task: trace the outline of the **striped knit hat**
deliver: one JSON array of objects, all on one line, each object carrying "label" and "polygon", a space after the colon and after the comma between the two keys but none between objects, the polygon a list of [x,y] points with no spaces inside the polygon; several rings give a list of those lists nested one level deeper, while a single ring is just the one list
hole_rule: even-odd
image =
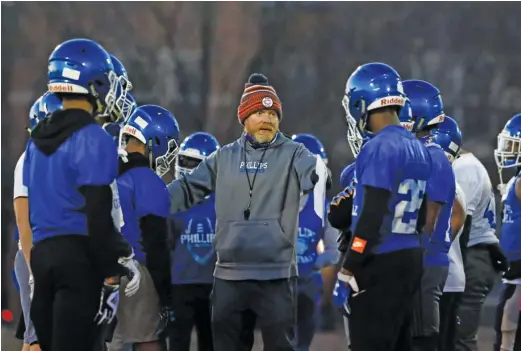
[{"label": "striped knit hat", "polygon": [[238,108],[238,117],[239,121],[243,126],[246,119],[252,114],[261,110],[273,110],[277,112],[279,119],[282,119],[282,109],[280,100],[274,88],[268,84],[268,80],[266,76],[256,73],[255,73],[250,76],[248,81],[245,85],[245,89]]}]

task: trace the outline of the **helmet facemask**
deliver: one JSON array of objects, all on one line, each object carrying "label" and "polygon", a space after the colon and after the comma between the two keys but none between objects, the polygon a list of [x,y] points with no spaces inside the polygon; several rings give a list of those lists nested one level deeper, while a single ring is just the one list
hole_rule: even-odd
[{"label": "helmet facemask", "polygon": [[508,168],[521,167],[521,138],[516,136],[511,136],[508,132],[504,131],[498,135],[498,146],[496,150],[494,150],[494,156],[498,170],[500,180],[500,184],[503,184],[502,173],[503,169]]},{"label": "helmet facemask", "polygon": [[[158,176],[162,177],[170,171],[170,166],[175,159],[179,151],[179,147],[175,139],[169,139],[168,142],[168,147],[166,152],[164,155],[156,157],[155,162],[155,171]],[[149,149],[149,155],[153,154]]]}]

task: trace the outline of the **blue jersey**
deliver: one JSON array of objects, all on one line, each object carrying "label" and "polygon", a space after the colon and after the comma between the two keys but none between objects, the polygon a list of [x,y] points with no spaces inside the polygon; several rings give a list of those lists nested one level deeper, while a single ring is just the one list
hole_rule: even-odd
[{"label": "blue jersey", "polygon": [[43,153],[36,145],[33,139],[29,140],[26,150],[23,174],[23,183],[28,189],[28,196],[30,200],[29,212],[33,235],[33,242],[37,243],[46,238],[62,235],[87,235],[87,218],[84,212],[85,200],[79,189],[83,186],[98,186],[109,185],[115,180],[118,171],[117,148],[110,136],[97,124],[93,123],[84,126],[63,141],[53,153]]},{"label": "blue jersey", "polygon": [[148,167],[142,166],[131,168],[118,176],[117,183],[120,200],[120,204],[123,214],[124,224],[122,228],[122,233],[128,242],[134,249],[135,259],[141,263],[146,265],[146,257],[141,243],[143,236],[148,234],[141,232],[140,219],[146,216],[151,215],[159,217],[167,218],[170,210],[170,199],[164,181]]},{"label": "blue jersey", "polygon": [[451,244],[451,221],[452,211],[456,188],[454,171],[443,149],[438,144],[430,143],[425,146],[431,156],[432,164],[432,172],[427,184],[427,196],[429,201],[434,201],[440,203],[444,203],[437,219],[435,228],[430,239],[427,234],[422,235],[422,243],[426,250],[424,264],[428,266],[449,266],[449,259],[448,254]]},{"label": "blue jersey", "polygon": [[425,147],[411,133],[400,126],[392,125],[384,128],[365,144],[362,148],[356,160],[355,177],[356,182],[352,213],[352,232],[356,233],[355,229],[359,219],[359,213],[363,207],[364,187],[373,187],[387,190],[392,194],[388,204],[389,212],[384,215],[382,225],[379,231],[380,240],[372,249],[374,254],[389,252],[409,248],[420,247],[420,242],[417,230],[417,220],[431,170],[431,159]]},{"label": "blue jersey", "polygon": [[318,256],[317,247],[319,241],[323,238],[324,230],[322,223],[322,219],[315,213],[314,206],[314,196],[308,196],[304,207],[299,214],[299,225],[297,241],[297,258],[299,277],[304,277],[313,273],[313,269]]},{"label": "blue jersey", "polygon": [[510,180],[506,188],[506,193],[503,197],[503,220],[502,231],[500,240],[500,244],[509,262],[510,261],[521,260],[521,202],[517,197],[515,193],[515,184],[517,180],[521,178],[521,174],[519,174]]},{"label": "blue jersey", "polygon": [[176,241],[174,253],[171,256],[172,263],[171,267],[172,281],[173,284],[213,284],[213,273],[216,260],[216,256],[213,246],[213,239],[215,235],[215,224],[216,220],[215,207],[215,196],[213,193],[208,199],[186,211],[176,213],[171,217],[177,225],[182,231],[179,237]]}]

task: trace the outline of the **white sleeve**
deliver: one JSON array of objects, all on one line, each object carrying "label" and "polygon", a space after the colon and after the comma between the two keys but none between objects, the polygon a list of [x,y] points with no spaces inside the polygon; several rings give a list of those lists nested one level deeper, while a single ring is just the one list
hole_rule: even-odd
[{"label": "white sleeve", "polygon": [[456,183],[456,197],[459,202],[463,208],[464,213],[467,214],[467,204],[465,194],[461,187],[460,187],[458,183]]},{"label": "white sleeve", "polygon": [[19,197],[27,197],[28,195],[28,189],[23,184],[23,168],[25,157],[25,151],[20,157],[16,165],[14,173],[14,180],[13,199],[15,199]]},{"label": "white sleeve", "polygon": [[464,194],[466,200],[467,210],[467,215],[473,215],[474,212],[481,199],[482,187],[479,177],[479,173],[476,169],[472,169],[463,163],[455,162],[454,165],[454,170],[456,181],[461,188]]}]

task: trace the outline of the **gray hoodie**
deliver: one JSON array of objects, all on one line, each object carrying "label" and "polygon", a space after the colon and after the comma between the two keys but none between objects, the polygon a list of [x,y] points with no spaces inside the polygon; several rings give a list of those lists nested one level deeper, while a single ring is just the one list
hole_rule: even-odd
[{"label": "gray hoodie", "polygon": [[[299,200],[302,192],[306,193],[312,190],[316,181],[314,174],[317,160],[302,144],[294,142],[278,132],[275,139],[266,150],[262,148],[255,149],[246,140],[244,135],[236,141],[223,147],[201,162],[191,174],[184,175],[168,185],[172,205],[171,212],[183,211],[202,201],[209,193],[216,192],[216,233],[213,244],[217,255],[217,260],[214,277],[226,280],[267,280],[287,278],[297,275],[296,252],[295,248],[298,231]],[[250,187],[247,180],[246,169],[253,187],[249,218],[247,221],[244,214],[249,202]],[[256,178],[254,172],[258,168]]]}]

